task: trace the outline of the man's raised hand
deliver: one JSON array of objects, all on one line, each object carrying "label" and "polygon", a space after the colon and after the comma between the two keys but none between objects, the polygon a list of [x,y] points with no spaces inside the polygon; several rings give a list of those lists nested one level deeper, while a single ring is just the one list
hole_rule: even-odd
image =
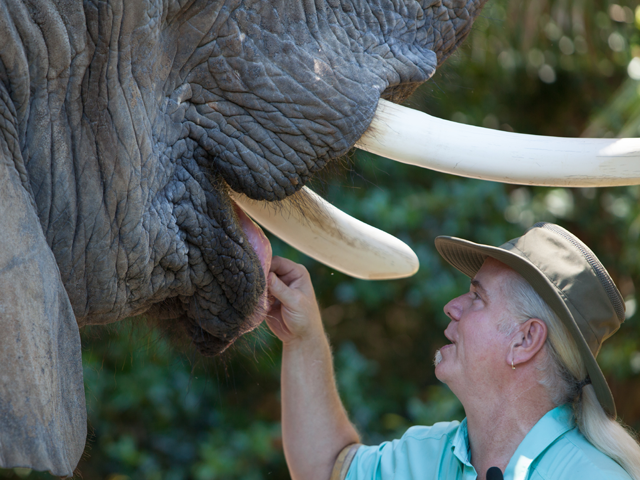
[{"label": "man's raised hand", "polygon": [[272,331],[283,343],[288,344],[314,336],[323,334],[323,329],[320,314],[309,274],[305,267],[285,258],[274,256],[272,260],[268,281],[269,294],[275,298],[266,319],[267,324]]}]

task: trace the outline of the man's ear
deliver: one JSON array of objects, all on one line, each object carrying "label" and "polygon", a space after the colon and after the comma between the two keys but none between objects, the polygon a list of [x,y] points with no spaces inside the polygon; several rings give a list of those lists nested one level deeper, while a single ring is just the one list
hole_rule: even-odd
[{"label": "man's ear", "polygon": [[546,324],[541,320],[537,318],[531,318],[522,324],[514,336],[512,341],[512,345],[509,362],[513,361],[514,366],[525,363],[534,358],[543,347],[546,341],[548,332]]}]

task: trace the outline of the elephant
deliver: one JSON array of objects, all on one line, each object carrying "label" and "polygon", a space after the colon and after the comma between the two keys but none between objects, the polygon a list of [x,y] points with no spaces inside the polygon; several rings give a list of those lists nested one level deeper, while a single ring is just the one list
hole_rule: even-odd
[{"label": "elephant", "polygon": [[[463,128],[398,106],[463,43],[486,0],[304,0],[297,2],[242,0],[151,1],[3,0],[0,5],[0,216],[0,317],[2,321],[0,403],[0,467],[27,467],[61,476],[71,476],[85,447],[86,423],[79,328],[91,324],[108,324],[136,314],[172,322],[204,356],[219,354],[262,321],[270,305],[265,281],[271,258],[270,243],[251,218],[304,251],[346,273],[363,278],[395,278],[412,274],[418,268],[416,256],[402,242],[344,215],[305,187],[313,176],[356,146],[397,160],[462,175],[520,183],[591,185],[639,183],[637,144],[613,139],[576,142]],[[552,166],[530,172],[512,171],[513,159],[538,161],[545,156]],[[494,162],[476,162],[478,148],[485,150]],[[460,151],[460,134],[475,139]]]},{"label": "elephant", "polygon": [[174,322],[204,356],[218,354],[261,322],[269,305],[265,278],[272,253],[263,233],[231,198],[277,203],[289,197],[305,198],[302,188],[314,174],[349,151],[369,127],[380,98],[399,103],[432,74],[466,37],[485,0],[324,0],[295,2],[242,0],[151,1],[3,0],[0,4],[0,209],[4,227],[0,231],[0,314],[3,332],[1,361],[4,366],[0,386],[0,467],[27,467],[61,476],[71,475],[84,449],[86,426],[79,327],[91,324],[106,324],[137,315]]}]

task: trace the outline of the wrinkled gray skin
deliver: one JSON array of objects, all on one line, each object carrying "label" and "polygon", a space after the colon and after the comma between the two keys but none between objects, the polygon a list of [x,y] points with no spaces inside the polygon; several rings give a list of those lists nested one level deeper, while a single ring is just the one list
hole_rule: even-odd
[{"label": "wrinkled gray skin", "polygon": [[70,476],[84,450],[86,423],[78,326],[108,323],[142,313],[179,324],[203,354],[217,354],[254,326],[251,320],[266,285],[260,263],[238,223],[227,193],[229,187],[256,199],[276,201],[294,193],[328,163],[346,153],[368,127],[380,97],[400,101],[430,76],[467,34],[484,0],[414,0],[153,1],[0,0],[0,329],[0,466],[25,466]]}]

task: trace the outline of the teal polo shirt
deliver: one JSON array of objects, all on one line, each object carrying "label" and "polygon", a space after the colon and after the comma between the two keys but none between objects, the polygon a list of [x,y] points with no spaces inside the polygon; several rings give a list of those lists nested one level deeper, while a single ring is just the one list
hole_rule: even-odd
[{"label": "teal polo shirt", "polygon": [[[399,439],[376,446],[361,446],[354,457],[345,480],[432,480],[476,480],[477,474],[471,463],[466,419],[461,422],[437,423],[430,427],[412,427]],[[517,448],[504,473],[504,480],[632,480],[619,464],[593,446],[579,431],[575,424],[571,407],[563,404],[545,414],[530,431]]]}]

